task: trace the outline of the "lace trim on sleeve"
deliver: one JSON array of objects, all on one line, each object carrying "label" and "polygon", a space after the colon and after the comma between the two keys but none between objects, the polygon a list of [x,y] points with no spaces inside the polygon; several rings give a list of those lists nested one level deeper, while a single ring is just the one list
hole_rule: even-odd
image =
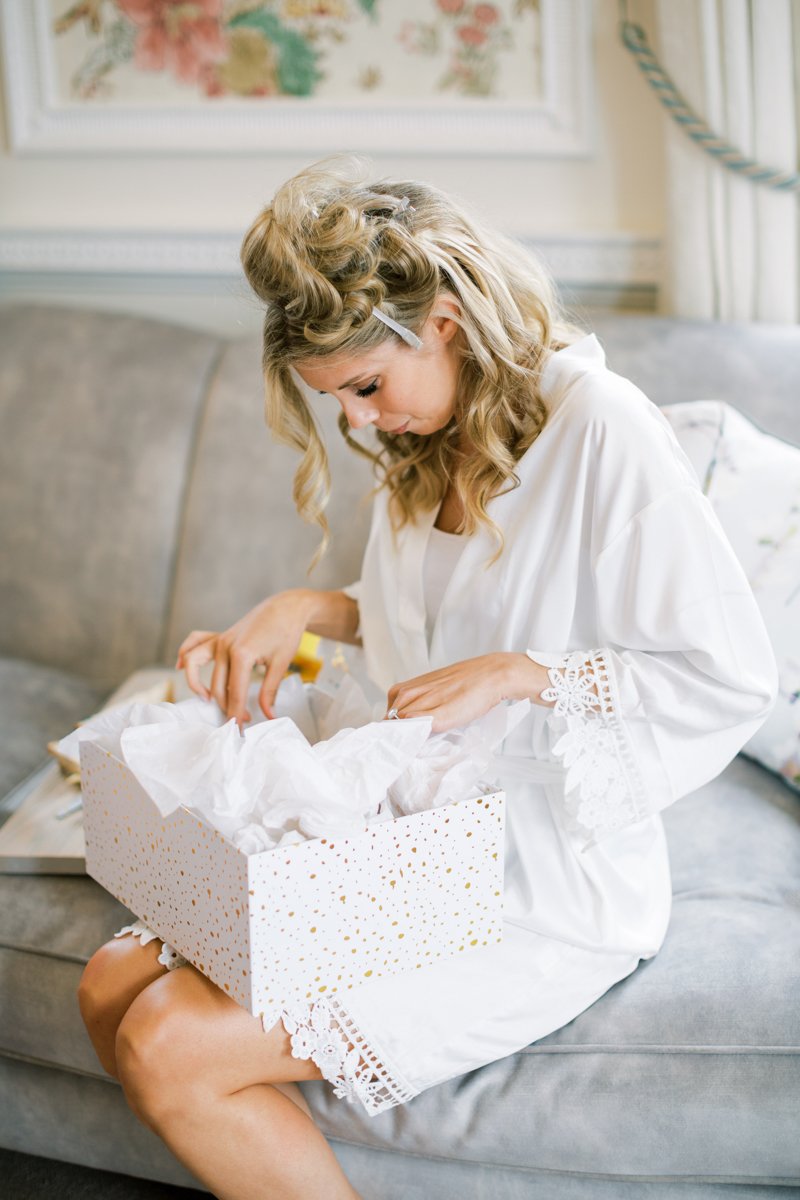
[{"label": "lace trim on sleeve", "polygon": [[[170,970],[189,964],[188,960],[167,942],[161,939],[162,943],[162,949],[158,956],[158,962],[165,966]],[[143,946],[155,939],[159,939],[159,935],[151,930],[142,920],[138,919],[135,923],[126,926],[114,934],[115,939],[131,932],[134,937],[140,937]]]},{"label": "lace trim on sleeve", "polygon": [[360,1102],[371,1116],[408,1101],[416,1094],[408,1084],[383,1064],[344,1007],[333,997],[316,1000],[305,1009],[300,1006],[281,1012],[282,1023],[290,1036],[293,1057],[312,1060],[333,1087],[335,1095],[352,1103]]},{"label": "lace trim on sleeve", "polygon": [[553,703],[553,711],[548,720],[561,735],[552,747],[553,753],[561,757],[567,770],[565,782],[565,805],[570,831],[591,837],[584,849],[589,849],[602,838],[643,818],[647,812],[643,782],[634,753],[616,705],[610,673],[604,651],[575,651],[556,657],[526,651],[532,660],[546,666],[551,686],[541,692],[541,699]]}]

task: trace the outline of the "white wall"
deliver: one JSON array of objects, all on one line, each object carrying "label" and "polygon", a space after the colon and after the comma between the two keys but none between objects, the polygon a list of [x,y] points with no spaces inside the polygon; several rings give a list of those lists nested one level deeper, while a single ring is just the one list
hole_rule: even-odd
[{"label": "white wall", "polygon": [[[175,236],[191,235],[229,255],[253,217],[281,181],[318,156],[179,156],[132,154],[16,155],[10,152],[7,130],[0,155],[0,289],[5,295],[163,315],[197,327],[233,332],[254,326],[259,320],[258,306],[246,296],[244,281],[224,272],[199,275],[159,267],[159,246],[175,246]],[[656,306],[660,246],[665,224],[662,112],[617,35],[617,0],[593,0],[593,56],[595,75],[595,150],[589,157],[574,159],[370,154],[378,174],[423,178],[463,196],[501,228],[538,245],[569,293],[585,303],[647,308]],[[653,32],[652,0],[636,3],[635,17]],[[125,258],[153,258],[150,268],[131,270]]]}]

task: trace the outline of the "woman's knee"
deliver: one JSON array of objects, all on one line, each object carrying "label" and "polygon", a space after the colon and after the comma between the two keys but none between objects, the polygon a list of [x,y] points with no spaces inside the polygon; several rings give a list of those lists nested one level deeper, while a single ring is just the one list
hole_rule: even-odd
[{"label": "woman's knee", "polygon": [[114,1046],[118,1025],[132,1001],[154,980],[164,973],[164,968],[157,963],[157,950],[152,946],[143,947],[131,937],[111,941],[100,947],[88,961],[81,977],[77,991],[78,1003],[82,1018],[101,1064],[109,1074],[116,1075]]},{"label": "woman's knee", "polygon": [[117,1074],[129,1105],[142,1122],[156,1130],[186,1105],[192,1084],[181,1067],[185,1054],[184,1039],[190,1035],[191,1022],[183,1020],[179,1009],[169,1007],[160,996],[148,993],[137,998],[124,1015],[117,1029],[114,1045]]},{"label": "woman's knee", "polygon": [[115,1074],[113,1047],[116,1026],[113,1020],[113,956],[104,945],[88,961],[81,977],[77,991],[78,1004],[82,1019],[103,1068],[111,1075]]},{"label": "woman's knee", "polygon": [[117,971],[118,957],[114,943],[106,943],[97,950],[88,961],[82,973],[77,992],[80,1011],[90,1033],[94,1030],[105,1011],[112,1007],[119,988],[119,983]]}]

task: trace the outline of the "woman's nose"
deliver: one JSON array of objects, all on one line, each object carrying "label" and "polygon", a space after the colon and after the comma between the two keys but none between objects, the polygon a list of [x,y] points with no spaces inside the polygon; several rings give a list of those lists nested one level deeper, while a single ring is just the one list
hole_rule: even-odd
[{"label": "woman's nose", "polygon": [[365,405],[360,405],[347,401],[342,404],[343,410],[349,425],[353,429],[359,429],[377,420],[380,415],[380,411],[372,407]]}]

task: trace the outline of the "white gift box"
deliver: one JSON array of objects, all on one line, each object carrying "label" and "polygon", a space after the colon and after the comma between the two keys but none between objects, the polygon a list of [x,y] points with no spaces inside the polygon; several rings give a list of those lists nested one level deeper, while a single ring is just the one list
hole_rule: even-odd
[{"label": "white gift box", "polygon": [[284,1008],[346,991],[375,978],[424,968],[437,960],[501,942],[505,797],[502,790],[369,825],[356,836],[314,839],[249,855],[185,805],[164,817],[124,761],[88,740],[80,745],[87,872],[227,994],[270,1027]]}]

